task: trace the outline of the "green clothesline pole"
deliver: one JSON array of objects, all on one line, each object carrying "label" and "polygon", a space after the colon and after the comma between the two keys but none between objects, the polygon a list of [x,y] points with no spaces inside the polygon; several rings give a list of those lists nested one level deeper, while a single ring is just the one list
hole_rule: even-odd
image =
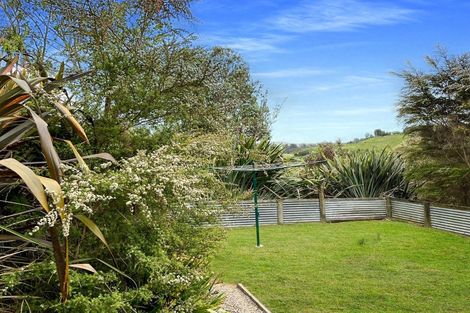
[{"label": "green clothesline pole", "polygon": [[278,164],[269,164],[262,166],[258,166],[258,167],[254,164],[250,164],[238,166],[232,166],[212,167],[212,169],[217,170],[233,172],[252,172],[252,179],[253,197],[255,212],[256,241],[256,247],[262,247],[260,240],[260,232],[259,217],[260,217],[258,205],[258,191],[257,176],[257,172],[264,172],[274,170],[279,170],[297,167],[301,167],[309,165],[313,165],[323,163],[326,161],[315,161],[305,163],[305,162],[286,164],[282,163]]},{"label": "green clothesline pole", "polygon": [[253,197],[255,210],[255,214],[256,234],[256,245],[257,247],[261,247],[260,240],[259,219],[259,214],[258,201],[257,196],[258,198],[257,181],[257,172],[253,170]]}]

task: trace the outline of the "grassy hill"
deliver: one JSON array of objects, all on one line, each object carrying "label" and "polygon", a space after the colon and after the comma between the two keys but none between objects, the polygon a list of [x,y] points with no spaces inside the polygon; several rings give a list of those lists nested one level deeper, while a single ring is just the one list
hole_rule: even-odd
[{"label": "grassy hill", "polygon": [[[343,144],[343,148],[350,151],[365,150],[372,149],[381,151],[386,148],[394,150],[404,142],[405,136],[401,134],[386,135],[388,136],[375,137],[364,139],[354,143],[349,143]],[[299,160],[312,152],[316,151],[317,147],[315,145],[310,147],[300,148],[296,150],[289,153],[284,154],[284,159],[290,161]]]},{"label": "grassy hill", "polygon": [[362,140],[356,143],[349,143],[344,145],[344,148],[352,151],[370,149],[382,150],[385,148],[389,148],[394,150],[403,142],[405,138],[403,134],[395,134],[379,137],[374,137]]}]

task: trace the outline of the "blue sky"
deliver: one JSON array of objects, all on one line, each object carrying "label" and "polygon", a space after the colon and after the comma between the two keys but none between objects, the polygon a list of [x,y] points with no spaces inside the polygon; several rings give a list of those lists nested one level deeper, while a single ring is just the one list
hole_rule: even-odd
[{"label": "blue sky", "polygon": [[330,0],[291,1],[238,0],[200,0],[191,5],[196,20],[191,30],[199,35],[199,43],[210,46],[219,45],[232,48],[244,56],[249,65],[254,79],[259,80],[268,92],[270,106],[282,105],[272,129],[273,141],[296,143],[312,143],[338,140],[347,141],[378,128],[390,131],[401,130],[402,126],[396,117],[395,107],[403,81],[390,73],[406,68],[409,61],[417,67],[424,68],[423,56],[435,53],[437,45],[445,47],[452,55],[470,51],[470,0],[404,0],[398,1]]}]

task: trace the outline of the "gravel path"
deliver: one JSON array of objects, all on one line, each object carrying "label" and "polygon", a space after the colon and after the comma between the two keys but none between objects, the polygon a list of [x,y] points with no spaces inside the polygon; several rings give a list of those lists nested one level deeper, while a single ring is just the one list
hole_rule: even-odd
[{"label": "gravel path", "polygon": [[213,286],[214,293],[224,293],[225,297],[222,308],[228,312],[233,313],[265,313],[259,309],[257,305],[235,285],[225,284],[217,284]]}]

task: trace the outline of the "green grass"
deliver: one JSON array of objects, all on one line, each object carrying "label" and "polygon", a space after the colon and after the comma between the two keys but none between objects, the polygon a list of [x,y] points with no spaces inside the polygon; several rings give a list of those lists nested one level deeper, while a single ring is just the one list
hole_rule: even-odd
[{"label": "green grass", "polygon": [[[402,134],[394,134],[385,136],[368,138],[355,143],[346,143],[342,145],[345,150],[353,151],[360,150],[368,150],[373,149],[379,151],[381,151],[386,148],[388,149],[395,150],[402,144],[406,137]],[[290,153],[285,153],[284,158],[286,162],[293,161],[300,161],[307,155],[311,153],[316,153],[318,148],[319,147],[314,147],[300,148]]]},{"label": "green grass", "polygon": [[241,282],[261,300],[273,313],[308,312],[470,312],[470,238],[399,222],[381,221],[365,221],[328,224],[317,223],[275,226],[265,226],[261,228],[262,248],[255,248],[255,228],[241,228],[228,230],[226,243],[212,262],[212,268],[224,282],[231,283]]},{"label": "green grass", "polygon": [[353,151],[360,150],[371,149],[382,150],[386,148],[395,149],[403,142],[404,138],[404,134],[396,134],[392,135],[378,137],[374,137],[360,141],[361,142],[345,144],[344,147],[345,149]]}]

